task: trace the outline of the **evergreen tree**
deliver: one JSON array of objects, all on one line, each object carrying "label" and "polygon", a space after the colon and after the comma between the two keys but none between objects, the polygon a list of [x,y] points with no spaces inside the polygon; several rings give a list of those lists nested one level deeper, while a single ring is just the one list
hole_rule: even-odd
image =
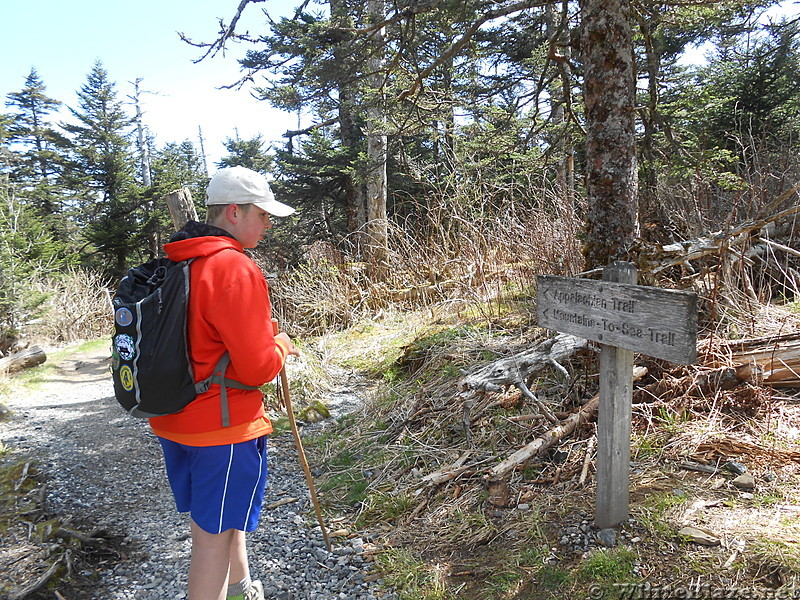
[{"label": "evergreen tree", "polygon": [[627,260],[638,231],[635,126],[635,74],[630,14],[631,4],[625,0],[588,0],[582,4],[583,45],[583,57],[586,70],[584,100],[586,113],[587,191],[588,216],[584,254],[589,267],[604,267],[613,260]]},{"label": "evergreen tree", "polygon": [[274,164],[273,157],[268,153],[264,147],[264,142],[262,136],[258,135],[249,140],[242,140],[238,138],[226,138],[224,145],[229,154],[221,159],[216,165],[221,168],[236,166],[243,166],[255,171],[266,174],[272,171]]},{"label": "evergreen tree", "polygon": [[169,143],[159,150],[152,153],[151,160],[152,186],[146,192],[148,220],[143,227],[143,233],[147,239],[151,256],[159,255],[163,244],[175,229],[167,206],[163,199],[168,194],[182,188],[189,189],[199,214],[198,218],[202,220],[206,186],[208,182],[203,159],[193,144],[188,140],[179,144]]},{"label": "evergreen tree", "polygon": [[9,147],[8,142],[10,136],[9,129],[13,120],[13,115],[5,114],[0,113],[0,174],[8,174],[15,159],[14,155]]},{"label": "evergreen tree", "polygon": [[718,228],[720,222],[755,217],[768,200],[778,196],[800,177],[797,142],[800,137],[800,38],[796,22],[756,27],[750,26],[725,36],[715,52],[709,54],[709,63],[690,72],[692,78],[682,86],[670,89],[662,96],[661,109],[669,128],[662,155],[662,176],[669,188],[678,192],[671,195],[670,202],[678,208],[670,221],[684,223],[690,235]]},{"label": "evergreen tree", "polygon": [[[275,74],[268,85],[257,90],[261,97],[276,107],[286,110],[302,110],[313,115],[316,124],[306,130],[287,132],[289,154],[294,152],[297,140],[319,129],[324,130],[323,136],[331,145],[328,166],[323,170],[334,177],[328,184],[343,187],[344,194],[336,194],[336,202],[341,203],[340,209],[347,215],[347,226],[350,232],[360,232],[366,223],[365,162],[361,154],[366,150],[363,127],[366,116],[361,109],[364,97],[359,95],[359,82],[363,76],[366,54],[363,40],[351,32],[362,22],[363,4],[349,0],[330,0],[324,3],[330,10],[313,10],[304,5],[291,20],[284,18],[272,23],[271,31],[260,37],[258,50],[248,52],[240,62],[243,68],[253,73],[264,70]],[[306,207],[306,199],[311,199],[310,212],[318,215],[320,207],[308,193],[302,193],[300,197],[291,200],[298,207]],[[292,178],[291,165],[297,161],[292,160],[280,169],[285,177]],[[333,173],[333,164],[340,169]]]},{"label": "evergreen tree", "polygon": [[203,166],[203,160],[194,145],[188,140],[179,144],[175,143],[168,143],[161,149],[155,152],[152,163],[153,177],[153,185],[159,188],[157,195],[163,195],[182,187],[189,188],[194,197],[205,189],[208,179]]},{"label": "evergreen tree", "polygon": [[640,81],[639,107],[638,115],[640,119],[639,150],[640,207],[643,220],[647,225],[642,232],[652,235],[655,231],[660,241],[666,241],[672,233],[665,200],[661,194],[669,164],[684,152],[680,141],[683,132],[673,129],[677,124],[672,117],[674,111],[682,112],[683,108],[672,101],[693,86],[691,70],[679,64],[679,60],[688,47],[710,42],[721,36],[726,37],[751,30],[761,7],[773,4],[773,0],[725,0],[709,5],[679,5],[671,6],[649,1],[634,4],[637,62]]},{"label": "evergreen tree", "polygon": [[800,37],[796,23],[767,27],[765,35],[733,38],[719,53],[707,67],[701,70],[700,75],[708,83],[706,88],[715,100],[705,115],[706,130],[715,145],[739,154],[742,165],[748,159],[744,154],[752,143],[765,149],[776,150],[796,141],[800,128]]},{"label": "evergreen tree", "polygon": [[77,211],[74,218],[85,228],[83,235],[102,259],[102,268],[115,277],[123,274],[129,261],[138,261],[143,250],[142,229],[144,218],[142,211],[142,199],[134,181],[135,161],[130,140],[132,119],[126,113],[121,102],[117,98],[116,86],[109,77],[99,60],[93,67],[85,83],[78,92],[79,107],[70,111],[77,122],[63,126],[71,135],[73,151],[68,180],[75,196]]},{"label": "evergreen tree", "polygon": [[37,315],[37,310],[45,299],[43,295],[31,291],[30,281],[32,276],[43,276],[56,272],[70,262],[63,249],[63,244],[54,241],[41,216],[20,200],[17,194],[18,186],[10,183],[7,175],[0,174],[0,350],[4,353],[14,347],[22,325]]},{"label": "evergreen tree", "polygon": [[64,166],[68,143],[63,134],[51,125],[49,117],[62,103],[45,95],[46,87],[33,68],[25,80],[25,86],[21,91],[9,94],[7,105],[16,111],[8,128],[8,141],[14,145],[15,160],[9,174],[10,180],[18,185],[22,197],[36,213],[44,218],[54,230],[61,230],[60,237],[67,237],[60,219],[62,195],[59,182]]}]

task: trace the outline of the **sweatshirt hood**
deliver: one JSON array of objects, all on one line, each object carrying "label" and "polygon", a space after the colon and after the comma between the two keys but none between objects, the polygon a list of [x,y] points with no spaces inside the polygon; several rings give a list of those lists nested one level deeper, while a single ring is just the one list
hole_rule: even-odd
[{"label": "sweatshirt hood", "polygon": [[231,248],[243,253],[243,246],[225,230],[214,226],[189,220],[183,228],[171,236],[168,243],[163,246],[168,258],[176,262],[211,255],[223,249]]}]

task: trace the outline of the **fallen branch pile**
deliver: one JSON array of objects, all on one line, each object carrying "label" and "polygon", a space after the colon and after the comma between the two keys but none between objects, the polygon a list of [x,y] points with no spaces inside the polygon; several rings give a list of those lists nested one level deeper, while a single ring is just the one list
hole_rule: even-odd
[{"label": "fallen branch pile", "polygon": [[0,570],[4,575],[0,590],[0,596],[9,600],[22,600],[33,596],[48,588],[59,597],[71,597],[69,590],[74,578],[80,573],[85,575],[89,566],[124,560],[119,538],[99,528],[84,532],[67,520],[56,517],[46,510],[46,487],[38,478],[38,473],[29,461],[23,464],[0,464],[0,525],[7,548],[14,548],[14,552],[0,553]]},{"label": "fallen branch pile", "polygon": [[[599,405],[599,397],[597,394],[578,411],[541,436],[516,451],[490,470],[490,475],[492,479],[502,478],[537,455],[548,449],[571,434],[580,426],[596,418]],[[647,369],[642,367],[635,367],[632,380],[637,381],[647,373]]]},{"label": "fallen branch pile", "polygon": [[[731,254],[734,261],[746,260],[750,262],[757,257],[764,257],[770,250],[800,256],[789,244],[784,244],[769,238],[769,232],[775,230],[777,225],[800,212],[800,203],[795,203],[790,207],[754,221],[749,221],[711,235],[672,244],[641,248],[642,254],[647,256],[647,265],[639,265],[640,271],[657,275],[670,268],[679,265],[691,272],[695,271],[690,262],[714,255]],[[774,200],[766,210],[773,210],[789,200],[800,191],[800,181]],[[793,238],[794,228],[790,227],[789,237]]]},{"label": "fallen branch pile", "polygon": [[[596,419],[600,397],[596,395],[577,410],[564,416],[541,401],[528,387],[528,382],[550,368],[566,374],[567,370],[563,365],[579,351],[589,347],[585,340],[561,333],[525,352],[490,363],[463,377],[459,385],[460,391],[454,398],[462,403],[462,418],[468,445],[473,446],[469,432],[476,419],[494,408],[503,408],[503,401],[483,402],[479,416],[471,414],[473,406],[489,397],[501,397],[514,387],[521,392],[521,400],[528,400],[537,412],[505,419],[514,423],[533,421],[550,424],[530,441],[510,452],[498,462],[501,456],[476,453],[476,460],[470,461],[472,451],[463,452],[456,461],[425,475],[420,479],[428,486],[436,487],[467,476],[484,475],[490,482],[504,479],[530,462],[571,437],[586,424]],[[796,385],[797,374],[796,363],[800,341],[800,334],[716,345],[713,353],[709,351],[708,342],[701,343],[698,355],[707,362],[693,367],[681,366],[651,374],[647,382],[634,389],[634,404],[671,402],[683,398],[693,398],[696,403],[710,405],[709,399],[728,392],[748,400],[753,400],[755,387],[765,382],[786,385]],[[641,381],[649,373],[645,366],[635,366],[634,381]],[[587,455],[581,473],[587,471],[590,459]],[[415,417],[424,415],[420,410]]]}]

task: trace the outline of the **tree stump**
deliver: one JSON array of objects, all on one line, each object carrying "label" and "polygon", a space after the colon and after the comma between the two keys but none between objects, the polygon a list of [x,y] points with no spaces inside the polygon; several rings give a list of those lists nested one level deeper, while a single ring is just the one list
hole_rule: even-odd
[{"label": "tree stump", "polygon": [[189,220],[197,220],[198,218],[191,194],[189,188],[181,188],[166,195],[165,199],[176,231],[180,230]]}]

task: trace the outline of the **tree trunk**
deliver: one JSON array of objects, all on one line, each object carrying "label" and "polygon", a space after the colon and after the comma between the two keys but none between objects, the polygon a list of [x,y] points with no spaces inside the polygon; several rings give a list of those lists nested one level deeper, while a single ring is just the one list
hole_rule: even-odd
[{"label": "tree trunk", "polygon": [[140,93],[139,85],[142,79],[138,77],[134,82],[135,95],[132,98],[135,108],[135,120],[137,131],[137,149],[139,153],[139,158],[142,182],[146,189],[152,186],[149,151],[145,137],[141,106],[139,101]]},{"label": "tree trunk", "polygon": [[575,193],[574,180],[574,146],[571,135],[567,105],[571,103],[571,92],[573,80],[570,63],[569,29],[564,14],[559,13],[554,4],[545,7],[545,15],[550,58],[554,61],[559,74],[559,78],[554,78],[550,87],[551,109],[551,120],[555,128],[557,138],[553,142],[557,149],[556,178],[556,189],[564,203],[567,218],[571,221],[574,214]]},{"label": "tree trunk", "polygon": [[649,240],[666,244],[670,238],[666,225],[669,221],[658,198],[658,167],[656,155],[654,150],[658,119],[658,109],[660,101],[661,55],[655,33],[657,26],[658,10],[639,12],[639,30],[644,43],[648,83],[647,105],[641,109],[643,129],[641,147],[641,176],[639,188],[639,216]]},{"label": "tree trunk", "polygon": [[[368,107],[367,168],[366,178],[367,186],[367,261],[370,266],[373,277],[378,280],[384,279],[388,265],[387,176],[387,137],[385,133],[385,117],[383,87],[384,82],[383,47],[385,35],[383,28],[379,28],[373,34],[371,46],[372,52],[367,64],[368,68],[368,85],[369,103]],[[369,19],[373,23],[381,23],[385,18],[385,0],[368,0]]]},{"label": "tree trunk", "polygon": [[625,260],[638,233],[637,212],[637,187],[634,108],[635,104],[635,76],[628,0],[585,0],[581,3],[582,21],[582,47],[585,70],[585,99],[587,138],[587,170],[588,216],[585,254],[588,268],[605,266],[614,260]]},{"label": "tree trunk", "polygon": [[[339,129],[342,145],[349,150],[352,158],[358,155],[362,137],[360,129],[355,122],[353,115],[354,97],[353,83],[351,79],[351,73],[349,51],[344,43],[338,43],[333,50],[336,64],[340,66],[335,77],[338,94],[338,117]],[[352,252],[357,256],[362,248],[367,219],[366,201],[364,187],[351,172],[344,175],[344,188],[347,211],[348,228],[355,247]],[[344,0],[330,0],[330,13],[335,25],[344,31],[353,27],[352,19],[348,12],[348,8]]]}]

